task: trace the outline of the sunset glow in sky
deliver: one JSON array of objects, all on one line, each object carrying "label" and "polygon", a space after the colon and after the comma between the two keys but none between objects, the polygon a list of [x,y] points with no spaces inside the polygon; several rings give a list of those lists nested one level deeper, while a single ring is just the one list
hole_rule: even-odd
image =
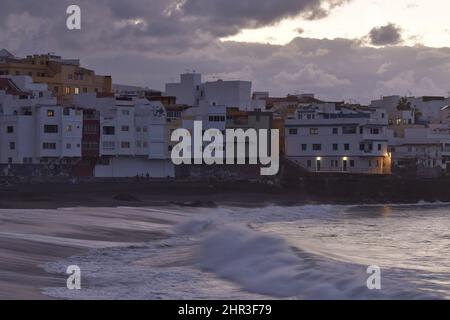
[{"label": "sunset glow in sky", "polygon": [[[276,44],[286,44],[299,35],[304,37],[333,39],[337,38],[358,39],[367,35],[372,28],[390,23],[397,25],[402,29],[404,44],[409,45],[421,44],[433,47],[443,47],[450,46],[450,21],[449,17],[450,7],[450,1],[446,0],[354,0],[334,9],[327,17],[317,20],[307,20],[300,17],[283,20],[273,26],[254,29],[244,29],[237,35],[221,39],[250,42],[258,42]],[[299,27],[304,33],[298,32]]]}]

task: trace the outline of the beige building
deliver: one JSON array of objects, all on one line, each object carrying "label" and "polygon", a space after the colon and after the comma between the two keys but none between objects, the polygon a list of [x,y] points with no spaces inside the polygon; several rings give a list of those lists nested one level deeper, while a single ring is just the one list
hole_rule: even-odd
[{"label": "beige building", "polygon": [[67,105],[73,103],[73,96],[82,93],[112,93],[112,80],[111,76],[106,76],[96,75],[94,71],[81,67],[79,60],[67,60],[53,54],[34,55],[23,58],[19,58],[15,57],[5,50],[2,50],[3,54],[0,60],[0,75],[24,75],[31,76],[36,83],[44,83],[48,84],[48,88],[53,92],[60,104]]}]

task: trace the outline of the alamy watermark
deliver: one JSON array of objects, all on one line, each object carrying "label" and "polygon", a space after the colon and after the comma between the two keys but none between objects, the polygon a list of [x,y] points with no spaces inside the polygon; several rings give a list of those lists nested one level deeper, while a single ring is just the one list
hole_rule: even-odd
[{"label": "alamy watermark", "polygon": [[69,276],[66,282],[67,289],[72,290],[81,290],[81,270],[79,266],[75,265],[72,265],[67,267],[66,272]]},{"label": "alamy watermark", "polygon": [[260,174],[266,176],[276,175],[279,170],[279,129],[256,129],[252,128],[244,130],[242,129],[226,129],[224,134],[220,129],[210,129],[203,131],[202,121],[194,121],[193,134],[187,129],[183,128],[175,129],[171,136],[171,142],[180,142],[172,148],[171,156],[172,162],[176,165],[186,164],[227,165],[232,165],[236,164],[240,165],[249,164],[254,165],[261,164]]},{"label": "alamy watermark", "polygon": [[381,290],[381,268],[378,266],[374,265],[367,267],[367,274],[371,274],[367,280],[366,283],[368,289],[371,290]]},{"label": "alamy watermark", "polygon": [[66,21],[66,25],[69,31],[70,30],[81,30],[81,8],[77,5],[71,5],[67,7],[66,12],[69,15]]}]

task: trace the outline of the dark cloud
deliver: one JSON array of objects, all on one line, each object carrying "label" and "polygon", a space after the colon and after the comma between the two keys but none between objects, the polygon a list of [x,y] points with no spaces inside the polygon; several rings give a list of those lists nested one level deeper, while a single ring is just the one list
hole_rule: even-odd
[{"label": "dark cloud", "polygon": [[368,36],[371,44],[378,46],[390,45],[394,45],[398,44],[402,42],[402,29],[394,24],[390,23],[384,26],[374,28],[370,31]]},{"label": "dark cloud", "polygon": [[275,1],[271,0],[186,0],[180,8],[187,16],[194,17],[204,26],[208,26],[213,33],[217,36],[225,36],[234,34],[243,28],[254,28],[273,24],[284,18],[294,17],[300,14],[309,19],[318,19],[325,16],[329,13],[322,5],[327,5],[329,9],[334,7],[348,1],[349,0],[279,0]]}]

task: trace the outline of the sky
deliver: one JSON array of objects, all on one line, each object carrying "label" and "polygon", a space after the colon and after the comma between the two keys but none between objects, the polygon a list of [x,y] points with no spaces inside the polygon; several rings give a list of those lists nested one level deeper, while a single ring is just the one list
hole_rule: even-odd
[{"label": "sky", "polygon": [[[66,58],[80,58],[83,66],[94,69],[101,74],[112,74],[114,83],[145,86],[162,91],[166,82],[177,81],[180,73],[190,70],[201,72],[204,80],[227,79],[252,80],[254,91],[268,91],[274,96],[306,92],[315,94],[321,99],[367,103],[384,95],[447,95],[450,90],[450,28],[447,15],[450,10],[450,2],[446,0],[194,0],[2,0],[0,4],[0,46],[19,56],[25,56],[29,54],[54,52]],[[81,30],[67,30],[66,25],[66,7],[75,3],[81,7]]]}]

